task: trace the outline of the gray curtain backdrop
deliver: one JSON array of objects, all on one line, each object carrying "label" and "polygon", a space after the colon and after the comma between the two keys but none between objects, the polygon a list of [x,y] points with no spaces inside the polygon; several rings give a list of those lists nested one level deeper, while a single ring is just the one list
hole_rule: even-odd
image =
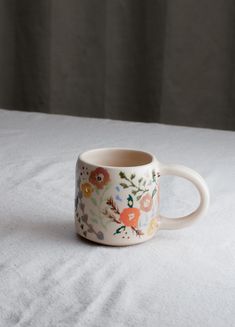
[{"label": "gray curtain backdrop", "polygon": [[157,122],[227,129],[235,129],[235,0],[209,0],[205,1],[185,0],[29,0],[0,0],[0,107],[12,109],[119,119]]}]

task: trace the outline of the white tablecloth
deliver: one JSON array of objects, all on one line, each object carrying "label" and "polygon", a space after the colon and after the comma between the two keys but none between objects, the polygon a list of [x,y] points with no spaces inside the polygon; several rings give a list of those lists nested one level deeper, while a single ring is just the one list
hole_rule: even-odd
[{"label": "white tablecloth", "polygon": [[[127,122],[0,110],[0,326],[31,326],[36,327],[85,326],[137,326],[222,327],[235,326],[235,132],[193,128],[186,128],[156,124]],[[211,204],[208,214],[190,228],[176,231],[160,231],[151,241],[135,246],[120,248],[100,246],[82,240],[75,235],[73,216],[74,192],[74,170],[77,157],[81,151],[104,146],[132,147],[153,152],[163,162],[185,164],[198,171],[207,181],[211,194]],[[198,203],[197,193],[190,183],[179,178],[161,177],[161,214],[172,216],[189,213]]]}]

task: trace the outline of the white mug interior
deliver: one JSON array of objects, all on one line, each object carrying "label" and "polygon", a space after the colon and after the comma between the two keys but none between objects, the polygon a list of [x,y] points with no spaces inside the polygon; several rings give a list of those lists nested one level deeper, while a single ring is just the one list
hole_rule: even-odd
[{"label": "white mug interior", "polygon": [[95,166],[99,166],[111,168],[123,167],[134,167],[146,165],[151,164],[154,160],[153,156],[150,153],[142,151],[130,149],[108,148],[98,149],[87,151],[81,154],[80,160],[87,164]]}]

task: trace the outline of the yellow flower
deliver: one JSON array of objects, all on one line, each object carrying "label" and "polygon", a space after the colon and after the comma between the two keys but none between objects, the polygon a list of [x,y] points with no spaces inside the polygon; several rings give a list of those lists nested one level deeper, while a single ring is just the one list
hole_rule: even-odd
[{"label": "yellow flower", "polygon": [[158,226],[158,223],[157,218],[153,218],[153,220],[152,218],[148,226],[147,232],[148,236],[154,235],[153,234],[156,230]]},{"label": "yellow flower", "polygon": [[93,189],[91,185],[92,184],[86,183],[82,184],[81,185],[81,190],[84,196],[88,198],[89,197],[90,197],[93,191]]}]

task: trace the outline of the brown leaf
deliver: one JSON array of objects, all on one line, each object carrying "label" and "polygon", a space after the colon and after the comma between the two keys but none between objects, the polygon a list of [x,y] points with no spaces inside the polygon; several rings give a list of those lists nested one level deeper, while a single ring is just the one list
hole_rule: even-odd
[{"label": "brown leaf", "polygon": [[115,213],[120,214],[119,208],[118,207],[114,201],[112,197],[111,196],[108,200],[107,198],[106,204],[110,206],[110,209],[114,211]]}]

